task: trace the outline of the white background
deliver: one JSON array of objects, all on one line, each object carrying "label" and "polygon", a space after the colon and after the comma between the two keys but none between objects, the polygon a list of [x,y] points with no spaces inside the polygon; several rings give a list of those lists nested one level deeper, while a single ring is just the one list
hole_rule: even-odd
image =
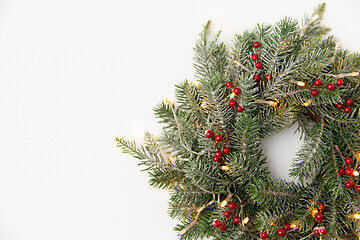
[{"label": "white background", "polygon": [[[122,153],[115,147],[114,136],[137,140],[140,144],[145,129],[159,135],[160,128],[153,116],[152,108],[164,98],[172,98],[175,84],[185,79],[194,80],[192,63],[193,49],[198,34],[208,19],[212,20],[214,31],[223,29],[223,38],[227,43],[232,38],[231,27],[238,33],[253,27],[258,21],[272,23],[285,16],[301,19],[304,12],[311,13],[318,1],[311,0],[293,1],[239,1],[182,1],[156,0],[152,1],[80,0],[43,1],[0,0],[0,202],[0,240],[55,240],[176,239],[176,234],[172,229],[176,222],[167,216],[167,192],[149,188],[147,174],[140,171],[136,160]],[[354,51],[360,51],[359,31],[360,17],[360,1],[339,1],[329,1],[324,23],[331,27],[343,46]],[[275,140],[276,146],[265,144],[274,175],[285,178],[290,161],[298,147],[297,137],[288,132],[282,136],[283,143]],[[284,149],[286,142],[292,143]]]}]

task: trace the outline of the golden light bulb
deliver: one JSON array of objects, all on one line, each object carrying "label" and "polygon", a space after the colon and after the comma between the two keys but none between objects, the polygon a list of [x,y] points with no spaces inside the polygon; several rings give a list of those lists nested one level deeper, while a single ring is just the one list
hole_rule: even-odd
[{"label": "golden light bulb", "polygon": [[245,217],[247,218],[244,218],[242,222],[243,224],[247,224],[249,221],[249,217]]},{"label": "golden light bulb", "polygon": [[176,157],[170,156],[168,156],[168,160],[173,161],[171,160],[176,160]]},{"label": "golden light bulb", "polygon": [[228,171],[229,170],[229,166],[225,165],[220,168],[224,171]]},{"label": "golden light bulb", "polygon": [[204,109],[205,109],[209,103],[208,102],[204,102],[199,106]]},{"label": "golden light bulb", "polygon": [[307,101],[303,103],[303,106],[309,106],[311,104],[311,100],[307,100]]},{"label": "golden light bulb", "polygon": [[191,83],[195,86],[198,87],[199,87],[200,83],[196,80]]},{"label": "golden light bulb", "polygon": [[167,99],[164,100],[165,105],[167,105],[168,106],[173,104],[173,102],[171,100]]},{"label": "golden light bulb", "polygon": [[359,172],[357,171],[353,171],[353,175],[357,177],[358,175],[359,177]]},{"label": "golden light bulb", "polygon": [[230,99],[234,98],[236,96],[234,92],[233,91],[230,95]]},{"label": "golden light bulb", "polygon": [[297,81],[297,83],[296,84],[301,87],[305,86],[305,83],[301,81]]},{"label": "golden light bulb", "polygon": [[220,203],[220,207],[223,208],[227,205],[228,201],[226,200],[225,200]]},{"label": "golden light bulb", "polygon": [[314,209],[311,209],[311,213],[314,217],[318,211],[316,208],[312,208]]},{"label": "golden light bulb", "polygon": [[356,219],[360,219],[360,214],[355,214],[352,216]]}]

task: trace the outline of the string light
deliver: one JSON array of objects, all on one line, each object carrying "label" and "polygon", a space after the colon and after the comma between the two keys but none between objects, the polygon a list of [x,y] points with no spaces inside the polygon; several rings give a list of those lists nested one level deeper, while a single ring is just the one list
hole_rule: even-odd
[{"label": "string light", "polygon": [[164,100],[165,105],[170,106],[168,105],[173,105],[173,102],[171,100],[167,99]]},{"label": "string light", "polygon": [[236,96],[234,92],[233,91],[230,95],[230,99],[234,98]]},{"label": "string light", "polygon": [[229,166],[225,165],[220,168],[224,171],[228,171],[229,170]]},{"label": "string light", "polygon": [[315,216],[317,212],[318,212],[316,208],[312,208],[311,210],[311,214],[314,216]]},{"label": "string light", "polygon": [[192,83],[194,86],[199,87],[200,83],[196,80],[195,79]]},{"label": "string light", "polygon": [[360,218],[360,214],[357,213],[355,214],[348,215],[349,218],[353,218],[357,220],[359,220]]},{"label": "string light", "polygon": [[297,222],[293,222],[295,223],[291,223],[291,225],[290,225],[292,229],[297,229],[299,227],[299,223]]},{"label": "string light", "polygon": [[204,109],[208,106],[207,105],[211,104],[207,102],[203,102],[200,106],[200,107]]},{"label": "string light", "polygon": [[247,218],[244,218],[242,222],[243,224],[247,224],[249,221],[249,217],[245,217]]},{"label": "string light", "polygon": [[311,100],[307,100],[307,101],[303,103],[303,106],[309,106],[311,104]]},{"label": "string light", "polygon": [[302,81],[290,80],[290,82],[295,84],[301,87],[304,87],[305,86],[305,82]]},{"label": "string light", "polygon": [[357,177],[358,175],[359,177],[359,172],[357,171],[353,171],[353,175]]},{"label": "string light", "polygon": [[168,159],[169,161],[176,160],[176,157],[170,156],[168,156]]},{"label": "string light", "polygon": [[232,195],[232,193],[229,193],[227,197],[226,196],[226,200],[225,198],[220,204],[220,207],[223,208],[227,205],[228,201],[231,199]]}]

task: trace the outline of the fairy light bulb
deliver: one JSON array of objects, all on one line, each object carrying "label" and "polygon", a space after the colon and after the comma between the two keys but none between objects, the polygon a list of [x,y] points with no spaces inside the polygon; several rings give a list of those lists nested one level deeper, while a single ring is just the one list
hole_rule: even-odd
[{"label": "fairy light bulb", "polygon": [[228,171],[229,170],[229,166],[225,165],[220,168],[224,171]]},{"label": "fairy light bulb", "polygon": [[196,80],[191,83],[195,86],[198,87],[199,87],[200,83]]},{"label": "fairy light bulb", "polygon": [[297,83],[296,84],[301,87],[304,87],[305,85],[305,83],[301,81],[297,81]]},{"label": "fairy light bulb", "polygon": [[247,224],[249,221],[249,217],[245,217],[247,218],[244,218],[242,222],[243,224]]},{"label": "fairy light bulb", "polygon": [[236,96],[234,92],[233,91],[230,95],[230,99],[234,98]]},{"label": "fairy light bulb", "polygon": [[226,200],[225,198],[220,204],[220,207],[223,208],[227,205],[228,201],[231,199],[232,195],[230,192],[227,197],[226,196]]},{"label": "fairy light bulb", "polygon": [[355,214],[352,216],[356,219],[360,219],[360,214]]},{"label": "fairy light bulb", "polygon": [[303,106],[309,106],[311,104],[311,100],[307,100],[307,101],[303,103]]},{"label": "fairy light bulb", "polygon": [[168,106],[173,104],[173,102],[171,100],[167,99],[164,100],[165,105],[167,105]]},{"label": "fairy light bulb", "polygon": [[357,176],[355,177],[359,176],[359,172],[357,171],[353,171],[353,176]]}]

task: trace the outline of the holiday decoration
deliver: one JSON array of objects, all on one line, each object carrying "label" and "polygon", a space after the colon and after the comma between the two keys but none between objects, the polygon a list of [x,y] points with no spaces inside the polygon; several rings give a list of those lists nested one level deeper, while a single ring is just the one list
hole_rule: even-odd
[{"label": "holiday decoration", "polygon": [[[176,104],[165,100],[155,108],[155,114],[163,126],[162,136],[158,137],[145,133],[145,145],[138,147],[134,143],[121,138],[115,139],[123,151],[136,157],[149,173],[151,186],[170,190],[169,215],[180,220],[176,227],[180,240],[210,238],[215,240],[242,239],[290,239],[294,240],[319,239],[338,239],[351,240],[360,239],[360,182],[359,177],[360,141],[359,88],[360,55],[341,48],[335,37],[329,35],[329,29],[321,24],[325,4],[320,4],[310,17],[306,17],[302,24],[292,18],[285,18],[273,26],[265,24],[257,25],[254,29],[235,36],[232,47],[228,48],[219,39],[219,34],[210,40],[208,22],[195,46],[196,84],[185,80],[176,86]],[[293,161],[290,174],[297,182],[273,179],[265,165],[266,159],[260,146],[261,140],[295,123],[299,125],[304,142]]]}]

